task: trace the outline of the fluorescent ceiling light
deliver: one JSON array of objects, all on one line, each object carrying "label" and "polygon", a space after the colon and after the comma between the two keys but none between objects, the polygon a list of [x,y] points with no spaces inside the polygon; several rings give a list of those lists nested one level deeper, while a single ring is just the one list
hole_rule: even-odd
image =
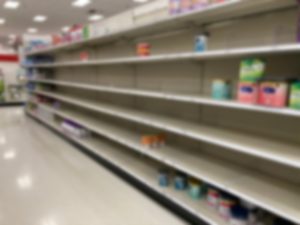
[{"label": "fluorescent ceiling light", "polygon": [[4,160],[11,160],[15,158],[16,156],[16,152],[14,150],[10,150],[5,152],[4,152],[3,156]]},{"label": "fluorescent ceiling light", "polygon": [[20,189],[30,189],[33,185],[33,180],[31,176],[32,175],[27,174],[29,175],[24,175],[17,178],[17,184]]},{"label": "fluorescent ceiling light", "polygon": [[47,20],[47,16],[43,15],[37,15],[33,18],[34,22],[37,22],[41,23],[46,21]]},{"label": "fluorescent ceiling light", "polygon": [[74,7],[84,7],[90,4],[91,2],[91,0],[74,0],[72,4]]},{"label": "fluorescent ceiling light", "polygon": [[5,24],[6,20],[4,18],[0,18],[0,25],[1,25]]},{"label": "fluorescent ceiling light", "polygon": [[132,0],[136,3],[144,3],[148,2],[148,0]]},{"label": "fluorescent ceiling light", "polygon": [[66,33],[67,32],[71,29],[70,28],[69,26],[66,26],[62,28],[62,31]]},{"label": "fluorescent ceiling light", "polygon": [[37,33],[38,29],[37,31],[37,28],[28,28],[27,32],[28,30],[28,33]]},{"label": "fluorescent ceiling light", "polygon": [[20,2],[19,2],[15,0],[7,0],[4,4],[4,8],[9,9],[16,9],[20,6]]},{"label": "fluorescent ceiling light", "polygon": [[99,14],[90,14],[89,17],[89,21],[97,21],[103,19],[103,15]]}]

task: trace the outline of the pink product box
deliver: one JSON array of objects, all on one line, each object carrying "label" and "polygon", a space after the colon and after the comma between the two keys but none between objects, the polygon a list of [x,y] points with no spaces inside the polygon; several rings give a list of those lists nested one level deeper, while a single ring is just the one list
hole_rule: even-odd
[{"label": "pink product box", "polygon": [[193,8],[193,1],[191,0],[181,0],[180,5],[180,12],[183,13],[190,12]]},{"label": "pink product box", "polygon": [[193,4],[192,6],[193,10],[196,10],[206,8],[208,5],[209,7],[210,1],[208,0],[193,0]]},{"label": "pink product box", "polygon": [[258,95],[258,84],[249,82],[240,82],[238,88],[238,101],[242,103],[251,104],[255,104],[257,103]]},{"label": "pink product box", "polygon": [[288,84],[285,82],[262,82],[259,87],[259,94],[258,103],[262,105],[274,107],[284,107],[287,105],[288,91]]},{"label": "pink product box", "polygon": [[175,15],[180,13],[181,0],[169,0],[169,12],[171,15]]}]

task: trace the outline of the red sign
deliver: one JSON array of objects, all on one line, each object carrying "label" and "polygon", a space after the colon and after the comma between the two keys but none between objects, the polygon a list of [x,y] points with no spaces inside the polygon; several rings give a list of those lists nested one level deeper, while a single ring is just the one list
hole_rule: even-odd
[{"label": "red sign", "polygon": [[0,54],[0,62],[17,62],[15,63],[19,62],[19,58],[18,55],[12,54],[13,55]]}]

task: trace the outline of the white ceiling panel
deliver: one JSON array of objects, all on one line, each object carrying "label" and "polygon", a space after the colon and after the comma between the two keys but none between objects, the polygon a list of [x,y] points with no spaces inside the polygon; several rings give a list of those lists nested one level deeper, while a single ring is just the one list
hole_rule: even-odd
[{"label": "white ceiling panel", "polygon": [[[133,7],[138,4],[133,2],[133,0],[92,0],[91,4],[83,8],[76,8],[71,5],[73,0],[19,0],[21,4],[20,8],[16,10],[12,10],[4,9],[3,5],[6,0],[0,0],[0,18],[5,18],[7,22],[3,25],[0,25],[0,36],[4,37],[10,34],[23,34],[30,27],[35,27],[39,29],[39,33],[43,34],[59,32],[62,27],[80,23],[88,23],[87,17],[89,10],[94,9],[106,17],[119,13]],[[33,22],[33,17],[36,15],[45,15],[49,18],[45,23],[39,23]]]}]

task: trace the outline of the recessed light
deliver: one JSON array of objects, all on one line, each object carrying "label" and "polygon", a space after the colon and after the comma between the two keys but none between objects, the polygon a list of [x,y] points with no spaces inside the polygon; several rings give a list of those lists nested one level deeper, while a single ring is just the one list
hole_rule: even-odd
[{"label": "recessed light", "polygon": [[41,23],[46,21],[47,20],[47,16],[43,15],[37,15],[33,18],[34,22],[36,22]]},{"label": "recessed light", "polygon": [[20,2],[19,2],[15,0],[6,0],[6,2],[4,4],[4,8],[9,9],[16,9],[20,6]]},{"label": "recessed light", "polygon": [[136,3],[144,3],[148,2],[148,0],[132,0]]},{"label": "recessed light", "polygon": [[74,0],[72,4],[72,6],[77,7],[84,7],[90,4],[91,2],[91,0]]},{"label": "recessed light", "polygon": [[61,29],[61,30],[66,33],[66,32],[70,31],[70,27],[68,26],[66,26]]},{"label": "recessed light", "polygon": [[89,21],[97,21],[103,19],[103,15],[99,14],[92,14],[90,15],[89,16]]},{"label": "recessed light", "polygon": [[37,28],[28,28],[27,32],[28,30],[28,33],[37,33],[38,32]]},{"label": "recessed light", "polygon": [[6,20],[4,18],[0,18],[0,25],[1,25],[5,24]]}]

